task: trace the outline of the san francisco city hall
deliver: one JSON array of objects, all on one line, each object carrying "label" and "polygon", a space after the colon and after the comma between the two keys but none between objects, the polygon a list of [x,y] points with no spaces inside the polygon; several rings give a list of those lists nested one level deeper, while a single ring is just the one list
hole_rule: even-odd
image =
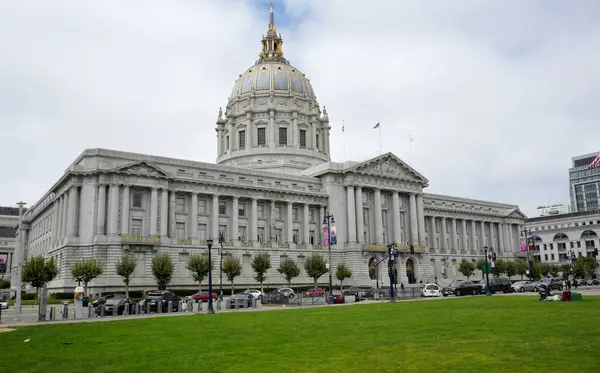
[{"label": "san francisco city hall", "polygon": [[[330,162],[330,122],[325,106],[321,109],[307,77],[284,58],[282,41],[271,12],[267,35],[262,38],[259,59],[238,77],[224,112],[219,110],[216,122],[218,149],[216,164],[101,149],[86,149],[41,199],[27,211],[18,235],[25,239],[26,257],[42,254],[55,258],[60,269],[58,278],[49,284],[50,291],[71,291],[76,284],[70,274],[70,266],[78,259],[97,258],[105,264],[104,274],[90,284],[92,292],[123,288],[122,279],[116,275],[115,264],[124,253],[130,253],[138,261],[131,288],[153,289],[156,285],[151,272],[151,261],[156,252],[169,252],[175,265],[171,288],[192,288],[197,286],[185,268],[190,254],[206,251],[206,239],[217,240],[221,232],[225,238],[223,255],[232,255],[241,259],[244,273],[234,281],[237,287],[255,286],[250,257],[259,252],[269,252],[272,265],[265,283],[277,286],[286,282],[276,269],[283,258],[293,258],[302,269],[305,258],[317,252],[327,258],[327,248],[322,245],[322,220],[326,212],[334,216],[337,229],[337,245],[332,247],[332,269],[339,263],[348,264],[354,276],[345,283],[374,285],[388,282],[386,261],[370,272],[369,267],[386,256],[385,244],[396,242],[400,251],[399,280],[405,284],[431,281],[436,277],[457,277],[459,260],[483,257],[483,246],[494,247],[499,257],[514,258],[519,249],[519,237],[525,218],[519,206],[423,193],[430,181],[390,152],[364,162]],[[292,285],[307,285],[312,283],[301,268],[301,274]],[[212,279],[219,281],[218,264]],[[328,282],[326,274],[319,281]]]}]

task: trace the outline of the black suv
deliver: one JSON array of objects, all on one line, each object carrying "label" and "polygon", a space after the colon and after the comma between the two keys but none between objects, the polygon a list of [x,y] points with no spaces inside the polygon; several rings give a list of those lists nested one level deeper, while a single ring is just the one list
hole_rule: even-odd
[{"label": "black suv", "polygon": [[[511,293],[515,291],[512,287],[512,284],[508,278],[504,277],[490,277],[489,280],[490,287],[490,291],[492,294],[500,291],[504,293]],[[487,283],[485,279],[480,282],[482,285],[482,292],[486,292]]]},{"label": "black suv", "polygon": [[537,286],[539,291],[546,290],[549,286],[550,290],[557,290],[562,291],[563,288],[562,284],[562,280],[559,278],[553,278],[548,277],[544,278],[539,281]]},{"label": "black suv", "polygon": [[169,291],[156,290],[154,291],[149,291],[143,300],[144,310],[145,312],[147,309],[147,305],[150,304],[150,312],[157,312],[159,306],[161,306],[161,312],[164,313],[168,312],[168,304],[170,300],[172,303],[172,312],[178,312],[179,304],[179,297],[173,293]]}]

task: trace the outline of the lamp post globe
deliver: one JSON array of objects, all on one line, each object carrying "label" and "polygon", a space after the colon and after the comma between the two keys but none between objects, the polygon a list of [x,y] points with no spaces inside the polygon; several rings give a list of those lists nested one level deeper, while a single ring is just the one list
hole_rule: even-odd
[{"label": "lamp post globe", "polygon": [[485,259],[485,263],[486,287],[486,296],[491,296],[492,294],[490,288],[489,275],[490,267],[489,269],[488,252],[488,248],[486,245],[484,248]]},{"label": "lamp post globe", "polygon": [[206,241],[208,248],[208,279],[209,283],[208,296],[208,308],[207,313],[210,314],[214,314],[215,312],[213,306],[213,301],[212,292],[213,294],[212,285],[212,262],[211,251],[213,243],[213,239],[209,239]]}]

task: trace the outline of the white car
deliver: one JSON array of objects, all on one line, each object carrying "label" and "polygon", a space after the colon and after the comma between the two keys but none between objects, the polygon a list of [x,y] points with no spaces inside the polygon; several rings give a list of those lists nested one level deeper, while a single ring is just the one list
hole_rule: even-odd
[{"label": "white car", "polygon": [[428,283],[422,288],[421,293],[423,297],[440,297],[441,295],[441,290],[439,286],[437,284],[433,283]]},{"label": "white car", "polygon": [[6,300],[0,299],[0,309],[5,310],[9,308],[8,305],[8,301]]},{"label": "white car", "polygon": [[252,294],[253,298],[258,299],[262,301],[263,297],[263,293],[259,290],[255,289],[248,289],[243,292],[244,293],[248,293]]}]

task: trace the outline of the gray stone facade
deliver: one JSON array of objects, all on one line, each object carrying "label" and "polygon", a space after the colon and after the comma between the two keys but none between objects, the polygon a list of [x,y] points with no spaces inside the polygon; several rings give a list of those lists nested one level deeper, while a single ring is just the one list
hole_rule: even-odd
[{"label": "gray stone facade", "polygon": [[[133,288],[150,289],[156,286],[151,273],[151,260],[157,252],[169,252],[175,265],[172,288],[193,288],[197,286],[185,268],[190,254],[207,251],[206,240],[225,236],[224,255],[232,255],[241,259],[244,273],[234,281],[238,287],[255,286],[249,260],[258,252],[268,252],[273,268],[268,272],[266,285],[279,286],[286,282],[276,270],[283,258],[293,258],[302,269],[305,258],[315,253],[327,256],[327,248],[322,246],[322,219],[326,212],[334,216],[337,229],[337,245],[333,246],[331,269],[344,262],[354,274],[345,284],[387,284],[386,244],[396,243],[400,252],[400,280],[405,284],[431,281],[436,277],[458,277],[457,264],[462,258],[475,259],[482,256],[484,245],[496,248],[500,257],[512,257],[519,247],[518,238],[525,217],[517,206],[423,193],[430,181],[390,152],[364,162],[330,162],[329,120],[325,109],[321,110],[308,79],[283,58],[280,35],[276,31],[272,14],[268,35],[263,40],[260,61],[239,76],[224,115],[220,110],[217,122],[218,145],[217,164],[213,164],[102,149],[86,149],[69,167],[64,174],[26,214],[21,230],[25,238],[27,256],[42,254],[54,257],[60,268],[60,276],[48,286],[53,291],[72,290],[75,284],[68,268],[78,259],[95,258],[105,263],[105,273],[91,283],[91,292],[122,289],[124,284],[115,271],[115,264],[125,252],[133,255],[138,263],[132,283]],[[303,270],[293,285],[308,285],[312,283]],[[213,272],[213,281],[219,281],[219,268]],[[319,281],[323,284],[329,281],[326,274]],[[372,265],[383,260],[378,267]]]}]

